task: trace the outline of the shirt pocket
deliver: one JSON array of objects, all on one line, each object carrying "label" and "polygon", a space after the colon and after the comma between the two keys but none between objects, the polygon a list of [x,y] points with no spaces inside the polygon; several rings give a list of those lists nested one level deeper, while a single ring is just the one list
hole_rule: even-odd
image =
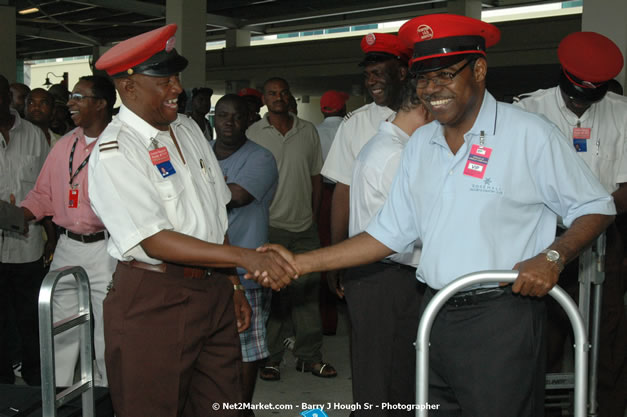
[{"label": "shirt pocket", "polygon": [[18,171],[19,175],[18,177],[21,184],[22,189],[24,196],[33,188],[35,184],[41,169],[40,162],[41,160],[39,156],[31,155],[25,155],[20,158],[20,163]]},{"label": "shirt pocket", "polygon": [[155,185],[161,199],[167,202],[177,200],[180,196],[184,189],[184,186],[182,182],[178,177],[177,174],[173,174],[170,178],[167,178],[162,181],[157,182]]}]

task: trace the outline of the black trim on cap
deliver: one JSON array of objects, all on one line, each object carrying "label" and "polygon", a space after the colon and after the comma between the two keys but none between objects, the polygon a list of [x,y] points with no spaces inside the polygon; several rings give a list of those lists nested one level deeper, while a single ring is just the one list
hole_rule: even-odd
[{"label": "black trim on cap", "polygon": [[407,61],[403,57],[399,56],[389,53],[377,51],[367,52],[363,60],[358,64],[361,67],[369,65],[373,63],[383,62],[389,60],[393,59],[397,59],[403,61]]},{"label": "black trim on cap", "polygon": [[129,69],[113,75],[112,78],[116,78],[136,74],[141,74],[158,77],[164,77],[179,73],[185,69],[188,64],[188,60],[179,54],[176,49],[172,49],[169,53],[163,50],[150,57],[145,61]]},{"label": "black trim on cap", "polygon": [[425,40],[414,44],[413,57],[417,58],[434,55],[447,54],[465,51],[485,51],[486,50],[484,37],[479,36],[455,36],[451,37]]}]

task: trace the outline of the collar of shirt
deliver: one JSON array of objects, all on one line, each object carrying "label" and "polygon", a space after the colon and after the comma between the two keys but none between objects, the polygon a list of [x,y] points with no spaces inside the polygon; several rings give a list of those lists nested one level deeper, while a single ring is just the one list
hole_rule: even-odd
[{"label": "collar of shirt", "polygon": [[[464,134],[464,138],[467,143],[473,139],[471,138],[480,136],[482,131],[486,138],[495,136],[497,119],[498,115],[496,99],[486,90],[485,91],[483,101],[479,112],[471,129]],[[435,123],[437,127],[429,140],[431,144],[438,144],[447,148],[449,147],[444,136],[444,128],[437,120],[431,123]]]},{"label": "collar of shirt", "polygon": [[406,145],[410,137],[405,131],[396,125],[392,122],[386,121],[381,121],[379,128],[379,132],[388,133],[388,136],[392,141],[402,143],[400,144]]},{"label": "collar of shirt", "polygon": [[[292,128],[286,133],[285,137],[287,137],[293,133],[291,132],[295,132],[299,130],[300,126],[299,118],[293,114],[289,112],[288,111],[288,115],[292,118],[293,122]],[[270,128],[274,128],[274,126],[270,124],[269,119],[269,113],[266,113],[260,121],[261,124],[263,129]]]},{"label": "collar of shirt", "polygon": [[15,109],[11,108],[10,107],[10,112],[15,118],[14,124],[13,125],[10,130],[10,131],[14,130],[19,129],[21,124],[22,124],[22,119],[18,112]]},{"label": "collar of shirt", "polygon": [[[124,123],[139,133],[140,138],[144,141],[144,145],[148,148],[152,145],[152,139],[157,137],[160,134],[167,134],[167,132],[159,130],[151,125],[128,108],[122,104],[117,117]],[[171,123],[173,129],[180,124],[179,115],[176,120]]]},{"label": "collar of shirt", "polygon": [[584,113],[580,118],[575,114],[567,107],[563,97],[560,90],[559,86],[553,90],[555,90],[555,99],[560,111],[562,115],[566,120],[569,125],[575,126],[579,120],[580,123],[586,123],[590,117],[594,114],[593,110],[597,103],[593,103]]}]

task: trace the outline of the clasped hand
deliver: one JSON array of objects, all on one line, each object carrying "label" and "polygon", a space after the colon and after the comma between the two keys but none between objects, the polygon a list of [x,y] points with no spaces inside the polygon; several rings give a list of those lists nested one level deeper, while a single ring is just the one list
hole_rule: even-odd
[{"label": "clasped hand", "polygon": [[248,272],[244,275],[246,279],[251,279],[265,287],[269,287],[276,291],[289,285],[293,280],[298,278],[301,273],[302,269],[296,265],[294,254],[281,245],[273,244],[265,244],[254,251],[250,251],[246,268]]}]

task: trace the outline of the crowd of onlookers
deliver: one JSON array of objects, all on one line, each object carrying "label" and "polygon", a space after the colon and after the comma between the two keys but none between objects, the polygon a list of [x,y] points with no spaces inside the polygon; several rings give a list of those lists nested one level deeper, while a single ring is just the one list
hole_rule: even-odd
[{"label": "crowd of onlookers", "polygon": [[[490,257],[507,228],[529,232],[518,253],[498,252],[519,262],[505,267],[522,271],[513,287],[480,287],[450,300],[435,335],[438,367],[436,395],[450,410],[491,409],[490,398],[477,399],[480,388],[496,385],[478,364],[510,360],[503,348],[514,339],[510,364],[517,374],[497,389],[503,398],[516,397],[529,416],[544,406],[513,393],[520,379],[535,399],[544,396],[544,301],[539,301],[557,281],[576,292],[577,266],[563,267],[576,258],[583,235],[607,229],[606,288],[601,329],[600,390],[601,415],[625,405],[619,398],[626,383],[623,248],[621,234],[610,217],[627,209],[627,99],[608,91],[624,60],[611,40],[579,32],[564,39],[558,52],[562,67],[559,86],[518,97],[514,105],[499,103],[485,90],[486,48],[498,42],[498,29],[485,23],[442,16],[407,22],[405,34],[369,34],[362,39],[364,85],[372,101],[347,114],[348,94],[330,89],[319,100],[324,121],[317,126],[298,117],[298,105],[285,78],[271,77],[260,86],[225,95],[212,106],[213,89],[204,86],[183,91],[177,76],[188,62],[166,46],[158,70],[137,65],[128,75],[147,73],[147,80],[123,74],[81,77],[71,91],[63,84],[33,89],[0,76],[0,198],[20,206],[30,227],[27,234],[2,234],[0,293],[0,383],[14,383],[13,362],[21,360],[21,375],[29,385],[40,384],[36,300],[38,286],[47,270],[80,263],[90,275],[95,323],[96,385],[115,385],[114,403],[122,404],[119,380],[140,380],[142,367],[114,356],[130,343],[103,331],[103,299],[132,312],[131,302],[150,304],[148,299],[121,298],[120,288],[134,281],[118,277],[176,272],[182,278],[207,278],[209,271],[191,262],[183,267],[157,249],[171,241],[162,236],[159,245],[144,243],[160,233],[187,226],[158,224],[159,218],[144,206],[115,217],[109,204],[136,186],[137,206],[151,200],[170,217],[180,216],[178,200],[204,207],[205,202],[224,203],[228,225],[226,244],[249,249],[273,243],[267,257],[276,250],[293,267],[307,272],[274,293],[241,266],[228,272],[236,315],[225,324],[238,330],[237,375],[224,375],[225,386],[239,380],[242,401],[251,402],[256,380],[280,381],[286,349],[296,356],[296,370],[322,378],[334,378],[338,371],[322,357],[323,334],[335,334],[336,296],[346,299],[352,325],[351,360],[354,402],[414,404],[415,354],[413,343],[423,304],[448,282],[437,280],[460,269],[458,262],[503,267],[500,257],[487,264],[472,252]],[[79,351],[73,340],[57,339],[57,385],[71,385]],[[549,304],[549,371],[559,370],[567,326]],[[431,56],[416,34],[426,25],[453,24],[460,36],[442,36]],[[137,231],[149,235],[127,250],[115,252],[122,233],[154,216],[157,230],[149,233],[150,223]],[[58,312],[72,313],[76,286],[64,280],[54,301]],[[167,78],[170,97],[154,105],[141,82],[154,83],[154,77]],[[567,214],[568,231],[557,230],[558,239],[539,254],[536,239],[554,238],[555,214]],[[510,326],[494,335],[488,325],[498,315],[498,327],[529,313],[530,326]],[[603,70],[600,76],[581,64],[579,53],[587,53]],[[225,226],[221,207],[197,222]],[[140,288],[171,303],[168,283],[161,288]],[[508,188],[510,163],[520,187],[520,196]],[[206,201],[191,192],[205,186],[215,191]],[[317,249],[335,243],[343,258]],[[477,351],[463,343],[486,334]],[[494,210],[492,203],[506,206],[494,219],[482,214]],[[114,342],[105,366],[105,337]],[[120,323],[112,320],[108,331],[122,335]],[[513,123],[511,137],[503,132],[503,119]],[[180,158],[190,171],[184,175],[174,161]],[[140,339],[130,349],[141,360]],[[481,319],[474,322],[473,307],[482,308]],[[450,204],[453,194],[469,205]],[[124,104],[115,110],[116,88]],[[537,212],[537,216],[522,225],[520,218]],[[504,365],[490,368],[505,378]],[[150,319],[162,320],[153,304]],[[184,158],[192,144],[202,149]],[[536,162],[547,178],[536,178]],[[478,213],[477,218],[465,219],[464,211]],[[121,152],[135,163],[116,160]],[[457,229],[477,234],[457,237]],[[472,240],[481,236],[482,253]],[[569,174],[587,186],[570,182]],[[456,254],[445,261],[449,248]],[[435,197],[427,202],[421,192]],[[184,184],[183,175],[194,176]]]}]

